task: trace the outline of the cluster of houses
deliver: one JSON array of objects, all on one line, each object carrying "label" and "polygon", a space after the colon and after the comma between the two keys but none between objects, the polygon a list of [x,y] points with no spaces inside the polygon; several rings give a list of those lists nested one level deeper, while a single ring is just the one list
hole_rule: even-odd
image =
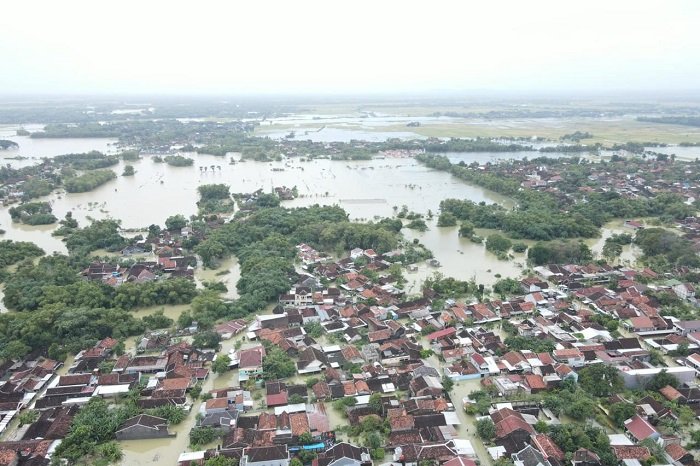
[{"label": "cluster of houses", "polygon": [[[478,458],[470,441],[459,435],[462,412],[473,401],[467,397],[455,404],[444,388],[449,383],[474,379],[504,399],[521,394],[535,394],[554,389],[567,380],[578,381],[578,370],[594,363],[617,367],[627,389],[642,388],[663,370],[677,378],[678,386],[662,388],[659,396],[700,414],[700,389],[694,384],[700,367],[700,322],[665,316],[655,296],[666,292],[695,305],[694,289],[690,285],[657,276],[650,271],[600,265],[547,265],[535,269],[536,275],[520,279],[521,292],[509,298],[464,302],[443,298],[427,288],[421,297],[407,298],[388,270],[395,254],[356,249],[346,258],[335,261],[304,243],[296,248],[304,271],[270,314],[257,315],[251,323],[238,318],[216,325],[213,330],[225,340],[241,334],[247,344],[229,351],[230,366],[238,371],[239,386],[213,390],[201,406],[196,426],[216,428],[222,434],[218,449],[182,453],[179,464],[201,464],[218,454],[257,466],[286,465],[302,449],[316,452],[315,465],[370,465],[369,450],[336,441],[334,419],[327,410],[338,400],[353,400],[342,407],[350,425],[359,425],[368,417],[384,418],[390,427],[384,446],[395,462],[412,465],[427,461],[454,466],[474,466]],[[0,451],[50,452],[64,435],[79,407],[95,396],[111,398],[128,392],[145,380],[136,404],[145,412],[126,421],[115,434],[119,440],[170,437],[167,421],[144,411],[163,406],[187,406],[187,391],[207,378],[214,352],[195,349],[188,342],[172,340],[167,333],[155,332],[137,342],[137,355],[115,354],[116,340],[107,338],[79,353],[70,367],[61,369],[61,363],[40,357],[5,366],[4,384],[0,385],[0,430],[24,407],[39,410],[40,418],[26,427],[19,440],[0,442]],[[576,466],[596,466],[602,463],[595,452],[580,448],[569,459],[552,439],[534,429],[538,421],[560,422],[550,411],[524,402],[493,403],[489,417],[496,427],[495,446],[487,450],[494,460],[506,456],[519,466],[562,466],[570,460]],[[676,436],[661,433],[658,422],[678,415],[651,395],[634,402],[616,394],[608,403],[633,403],[636,414],[625,422],[625,435],[611,435],[610,443],[617,458],[628,466],[642,464],[652,453],[639,443],[651,438],[665,451],[669,464],[690,466],[695,461]],[[270,344],[293,359],[298,377],[293,380],[271,380],[264,363]],[[680,347],[689,353],[664,369],[652,363],[654,351],[676,354]],[[547,342],[546,349],[532,351],[513,347],[509,339]],[[264,388],[264,399],[254,402],[253,387]],[[88,269],[99,280],[97,265]],[[310,434],[312,443],[301,440]]]},{"label": "cluster of houses", "polygon": [[[429,459],[442,462],[474,460],[475,456],[463,453],[471,449],[457,438],[456,428],[460,423],[453,405],[443,390],[444,377],[457,381],[479,379],[502,397],[548,391],[569,379],[578,380],[577,370],[593,363],[617,367],[627,388],[641,388],[664,369],[679,381],[679,389],[668,387],[664,390],[700,414],[695,381],[700,362],[698,353],[684,358],[683,365],[661,368],[651,363],[652,350],[658,348],[657,334],[636,326],[638,316],[663,320],[663,339],[693,343],[700,323],[661,316],[661,306],[643,293],[651,286],[657,291],[671,293],[693,304],[694,296],[684,284],[661,281],[657,285],[642,285],[634,278],[660,279],[648,270],[641,271],[597,265],[549,265],[536,269],[537,275],[521,279],[522,293],[509,299],[467,303],[438,299],[430,289],[419,299],[407,300],[388,275],[381,274],[391,263],[371,250],[352,250],[351,257],[332,262],[307,245],[299,245],[298,252],[302,264],[314,274],[302,275],[289,292],[281,295],[279,304],[272,315],[258,316],[246,331],[250,340],[266,340],[295,358],[299,376],[318,375],[318,380],[310,387],[313,400],[322,401],[354,397],[358,403],[346,410],[352,426],[374,411],[368,400],[376,393],[383,398],[383,413],[392,426],[387,445],[398,461],[413,462]],[[498,431],[494,459],[507,454],[518,464],[564,464],[564,455],[550,438],[533,430],[539,407],[508,406],[491,414]],[[231,353],[233,363],[244,377],[263,377],[264,345]],[[650,456],[632,454],[641,452],[635,432],[636,418],[630,419],[627,439],[610,439],[619,460],[643,460]],[[267,403],[269,407],[291,406],[290,398],[305,399],[305,387],[288,386],[276,381],[268,391]],[[551,342],[553,350],[542,352],[509,349],[501,325],[506,320],[514,336]],[[662,446],[673,461],[692,461],[692,456],[683,449],[678,438],[666,438]],[[600,323],[599,314],[622,323],[634,335],[624,336]],[[574,463],[601,464],[594,452],[582,449],[574,453]],[[439,370],[427,363],[424,343],[444,361]],[[363,267],[379,272],[379,278],[369,279],[354,265],[359,261]],[[312,323],[324,330],[321,338],[312,338],[305,330]],[[321,286],[321,278],[336,280],[337,286]],[[619,285],[613,291],[605,287],[614,277]],[[396,391],[407,394],[403,399],[390,398]],[[647,410],[646,423],[655,414]]]},{"label": "cluster of houses", "polygon": [[[117,355],[118,341],[109,337],[78,353],[69,368],[61,363],[42,357],[36,359],[28,358],[23,362],[3,368],[5,375],[0,386],[0,429],[4,430],[21,409],[29,409],[38,412],[38,419],[18,428],[14,433],[14,440],[0,443],[0,465],[48,464],[51,453],[68,432],[72,419],[81,407],[94,397],[113,399],[139,388],[139,396],[135,403],[143,411],[164,406],[187,407],[187,391],[208,377],[210,370],[204,366],[213,358],[213,352],[199,351],[186,342],[170,344],[157,354],[133,356],[127,354]],[[117,440],[145,439],[171,437],[166,419],[144,414],[140,414],[125,421],[116,432]]]},{"label": "cluster of houses", "polygon": [[[579,191],[583,193],[600,193],[615,192],[626,198],[653,197],[661,193],[671,193],[678,194],[689,203],[700,197],[700,186],[695,167],[689,164],[685,166],[685,181],[669,181],[667,175],[677,168],[672,164],[655,161],[635,159],[638,166],[636,171],[631,172],[627,163],[612,165],[589,164],[585,186],[579,186]],[[543,165],[535,160],[528,162],[524,161],[514,166],[488,165],[479,169],[497,172],[507,169],[509,177],[515,177],[521,181],[521,185],[525,188],[547,191],[557,195],[562,195],[557,186],[564,181],[568,168],[568,163],[578,163],[562,159],[553,165]]]},{"label": "cluster of houses", "polygon": [[80,275],[87,280],[97,281],[112,286],[118,286],[124,283],[144,283],[154,281],[164,277],[180,277],[194,279],[194,269],[198,260],[193,256],[167,256],[157,256],[155,261],[140,261],[128,267],[123,267],[114,264],[98,261],[91,263]]}]

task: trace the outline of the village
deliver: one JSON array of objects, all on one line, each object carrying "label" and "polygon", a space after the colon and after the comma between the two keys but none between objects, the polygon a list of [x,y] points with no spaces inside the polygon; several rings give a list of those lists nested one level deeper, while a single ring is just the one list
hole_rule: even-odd
[{"label": "village", "polygon": [[[66,437],[79,410],[95,397],[120,406],[126,398],[134,400],[133,416],[124,419],[115,432],[116,440],[173,439],[172,426],[177,423],[188,425],[191,450],[181,452],[176,464],[187,466],[223,457],[235,464],[262,466],[299,464],[399,464],[465,466],[492,464],[517,466],[695,464],[700,393],[696,382],[700,367],[700,322],[667,315],[663,303],[676,302],[695,308],[698,303],[693,285],[669,274],[598,263],[583,265],[551,264],[534,267],[529,275],[510,283],[508,297],[492,293],[473,300],[458,300],[440,286],[440,276],[418,297],[407,297],[389,259],[400,252],[381,253],[355,248],[338,261],[306,244],[297,245],[297,282],[265,313],[218,323],[210,330],[199,329],[196,321],[181,329],[150,332],[128,344],[109,337],[82,351],[66,364],[41,356],[3,365],[0,429],[13,437],[0,443],[0,465],[47,464],[55,447]],[[82,273],[83,278],[118,286],[124,281],[148,281],[166,273],[192,278],[192,260],[162,240],[153,246],[159,259],[123,269],[96,262]],[[216,333],[214,348],[199,344],[198,335]]]}]

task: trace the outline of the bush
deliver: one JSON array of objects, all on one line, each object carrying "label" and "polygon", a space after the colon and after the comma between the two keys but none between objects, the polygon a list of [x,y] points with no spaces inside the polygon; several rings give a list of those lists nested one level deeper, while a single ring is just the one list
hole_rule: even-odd
[{"label": "bush", "polygon": [[495,253],[502,252],[502,253],[506,252],[511,248],[512,242],[507,238],[499,234],[492,234],[487,237],[486,244],[486,248],[487,250]]}]

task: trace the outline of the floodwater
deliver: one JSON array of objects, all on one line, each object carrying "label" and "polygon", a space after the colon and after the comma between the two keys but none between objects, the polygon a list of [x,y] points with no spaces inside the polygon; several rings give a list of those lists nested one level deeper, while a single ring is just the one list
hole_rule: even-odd
[{"label": "floodwater", "polygon": [[[189,216],[196,213],[197,189],[201,184],[228,183],[233,192],[252,192],[261,188],[268,192],[275,186],[297,186],[300,195],[297,199],[283,202],[286,207],[300,207],[316,204],[341,205],[354,220],[370,220],[395,215],[394,207],[407,206],[409,210],[425,214],[430,211],[437,214],[440,201],[446,198],[468,199],[512,206],[508,198],[467,183],[442,172],[430,169],[411,159],[380,159],[365,161],[345,161],[288,159],[277,162],[259,162],[249,161],[229,164],[229,158],[191,154],[196,163],[191,167],[175,167],[153,162],[148,155],[132,163],[136,170],[135,176],[117,178],[88,193],[55,192],[44,199],[52,204],[54,213],[60,220],[68,211],[83,225],[91,219],[109,218],[120,219],[124,228],[144,228],[153,223],[162,225],[167,217],[178,214]],[[476,274],[483,282],[488,280],[483,276],[488,268],[504,275],[508,270],[507,262],[499,261],[480,246],[458,238],[455,229],[438,229],[432,222],[430,231],[417,235],[443,264],[443,274],[470,278]],[[50,234],[58,225],[29,226],[11,222],[7,206],[0,209],[0,227],[6,230],[5,238],[35,242],[48,252],[66,252],[62,240]],[[224,297],[235,298],[235,284],[240,276],[234,259],[224,263],[216,271],[204,271],[201,279],[223,281],[229,290]],[[123,170],[124,161],[112,169],[119,175]],[[228,274],[216,275],[223,270],[231,270]],[[475,265],[479,270],[472,270],[467,264]],[[406,232],[412,240],[414,232]]]}]

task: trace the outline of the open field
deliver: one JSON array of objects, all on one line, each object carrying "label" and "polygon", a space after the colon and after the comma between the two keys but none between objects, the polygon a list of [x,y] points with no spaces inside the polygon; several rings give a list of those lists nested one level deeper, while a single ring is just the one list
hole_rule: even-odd
[{"label": "open field", "polygon": [[370,125],[361,120],[353,122],[334,123],[334,118],[325,118],[298,124],[274,123],[257,131],[263,136],[266,132],[315,130],[324,127],[358,132],[358,139],[362,139],[361,132],[411,132],[428,137],[522,137],[529,138],[535,136],[556,140],[564,135],[579,131],[592,133],[594,138],[582,140],[586,144],[601,143],[605,145],[629,142],[655,142],[673,144],[684,142],[700,142],[700,128],[687,126],[640,122],[628,116],[628,118],[525,118],[517,119],[444,119],[426,122],[419,127],[408,128],[403,122],[384,125]]}]

